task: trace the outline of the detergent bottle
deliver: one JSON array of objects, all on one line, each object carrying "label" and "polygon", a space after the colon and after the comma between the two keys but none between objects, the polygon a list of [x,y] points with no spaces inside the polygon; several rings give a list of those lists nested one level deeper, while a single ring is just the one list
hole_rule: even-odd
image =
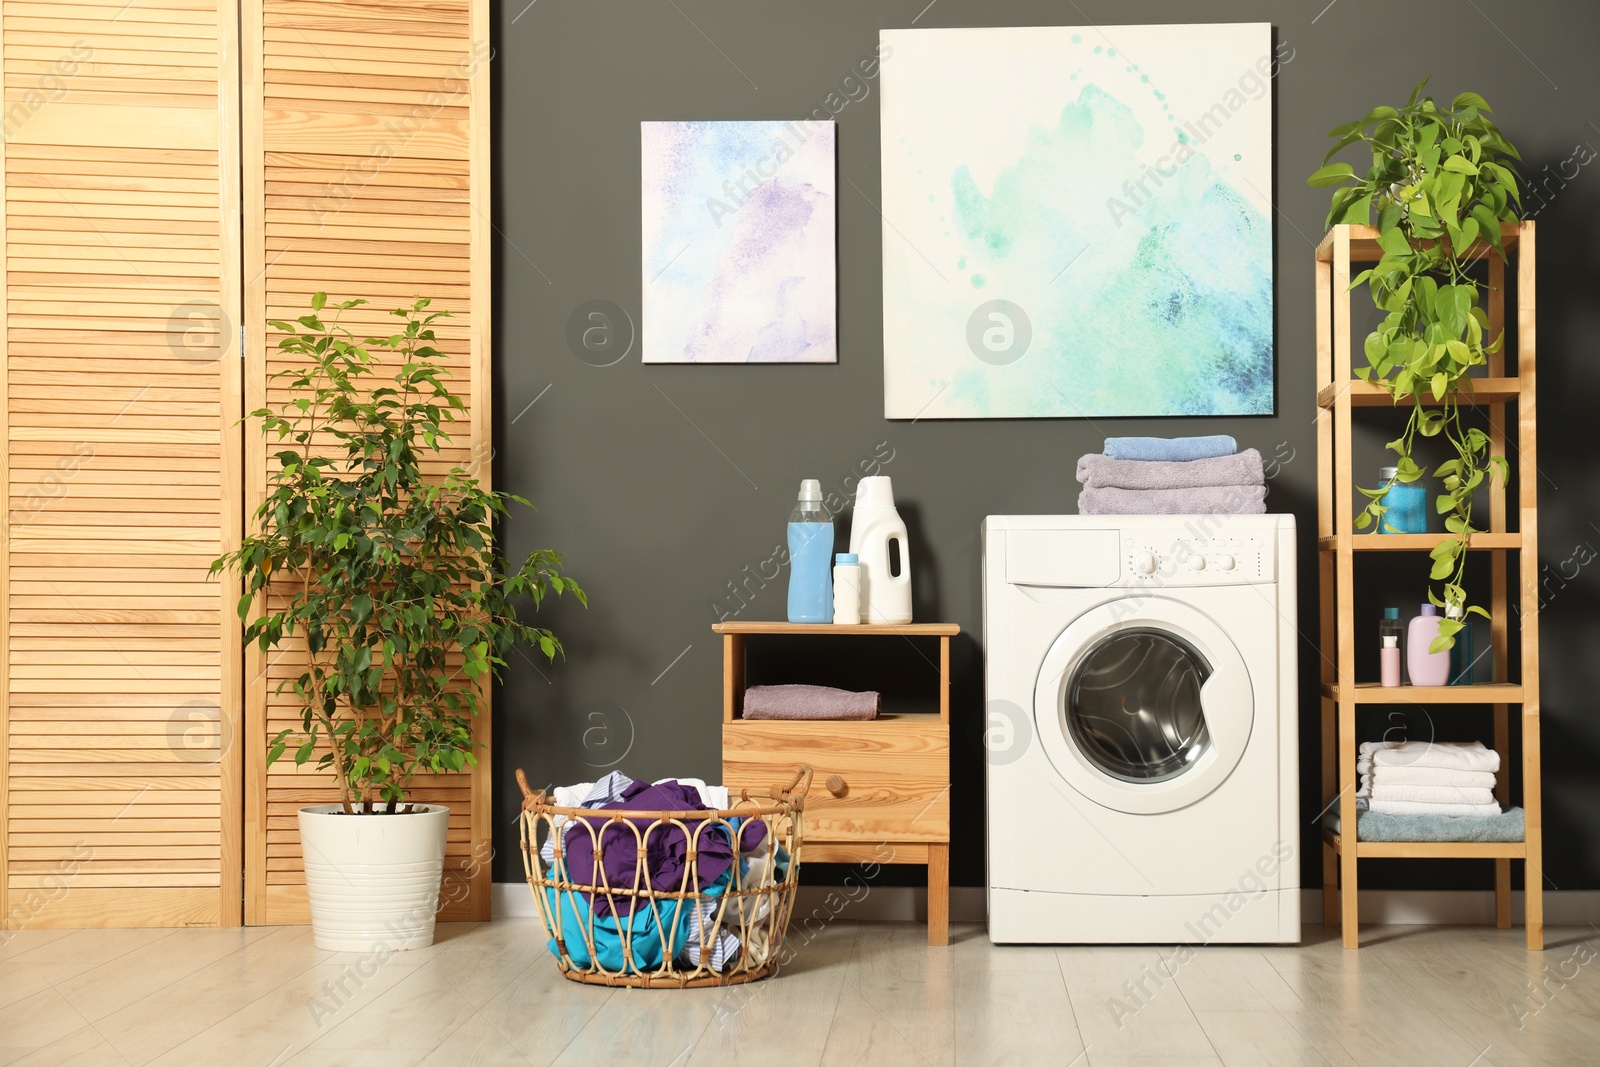
[{"label": "detergent bottle", "polygon": [[824,505],[819,479],[804,479],[801,484],[796,505],[789,518],[787,530],[790,559],[787,616],[790,623],[829,623],[833,621],[832,561],[834,554],[834,531],[832,521]]},{"label": "detergent bottle", "polygon": [[859,558],[859,582],[862,616],[868,624],[904,624],[912,621],[909,543],[905,524],[895,509],[891,479],[886,476],[862,477],[858,486],[851,525],[850,551]]}]

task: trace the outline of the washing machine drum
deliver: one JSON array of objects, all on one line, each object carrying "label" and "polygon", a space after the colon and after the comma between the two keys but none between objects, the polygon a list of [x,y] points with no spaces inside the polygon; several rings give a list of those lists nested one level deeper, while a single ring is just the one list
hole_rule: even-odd
[{"label": "washing machine drum", "polygon": [[1157,813],[1185,807],[1211,792],[1227,778],[1245,751],[1254,717],[1253,693],[1242,657],[1226,634],[1204,614],[1181,602],[1143,596],[1133,605],[1123,600],[1101,605],[1073,621],[1055,641],[1042,664],[1035,699],[1036,728],[1052,763],[1071,786],[1096,803],[1132,813]]}]

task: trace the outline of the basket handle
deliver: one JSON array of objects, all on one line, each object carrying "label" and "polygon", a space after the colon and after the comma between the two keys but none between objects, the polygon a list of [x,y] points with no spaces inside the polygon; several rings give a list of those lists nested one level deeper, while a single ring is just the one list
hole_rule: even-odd
[{"label": "basket handle", "polygon": [[797,796],[803,798],[808,793],[813,775],[813,768],[808,764],[802,764],[795,772],[787,786],[775,786],[772,791],[773,798],[789,800]]},{"label": "basket handle", "polygon": [[533,790],[530,786],[522,769],[518,768],[515,772],[515,778],[524,798],[523,805],[524,810],[536,802],[544,800],[545,795],[543,790]]}]

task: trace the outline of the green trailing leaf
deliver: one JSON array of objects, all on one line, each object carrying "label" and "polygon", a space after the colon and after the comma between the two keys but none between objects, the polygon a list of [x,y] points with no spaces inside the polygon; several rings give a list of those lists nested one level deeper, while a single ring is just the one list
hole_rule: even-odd
[{"label": "green trailing leaf", "polygon": [[[1430,580],[1442,582],[1443,598],[1429,588],[1429,600],[1452,613],[1433,648],[1449,648],[1467,612],[1487,613],[1467,601],[1464,582],[1474,489],[1494,477],[1504,484],[1510,473],[1505,457],[1490,455],[1487,434],[1461,425],[1462,402],[1472,400],[1471,370],[1504,349],[1504,333],[1491,336],[1480,276],[1469,271],[1466,257],[1481,240],[1505,258],[1501,224],[1516,221],[1521,192],[1517,171],[1521,156],[1493,123],[1489,105],[1478,93],[1461,92],[1446,108],[1424,93],[1429,79],[1422,78],[1402,108],[1382,105],[1329,133],[1335,144],[1307,183],[1336,190],[1330,199],[1329,223],[1365,222],[1375,209],[1380,261],[1357,275],[1350,288],[1365,282],[1384,321],[1363,342],[1366,366],[1353,369],[1356,377],[1380,383],[1398,405],[1421,390],[1439,406],[1408,405],[1406,431],[1387,446],[1399,456],[1397,482],[1410,483],[1425,477],[1412,454],[1418,437],[1448,441],[1456,454],[1432,472],[1444,484],[1434,503],[1452,536],[1430,552]],[[1369,503],[1353,520],[1357,529],[1386,528],[1385,488],[1362,491]],[[1372,164],[1364,175],[1333,158],[1359,142]]]}]

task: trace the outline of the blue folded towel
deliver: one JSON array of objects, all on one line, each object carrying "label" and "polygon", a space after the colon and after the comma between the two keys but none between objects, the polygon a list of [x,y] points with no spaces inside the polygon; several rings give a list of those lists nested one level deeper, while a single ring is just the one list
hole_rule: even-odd
[{"label": "blue folded towel", "polygon": [[1233,455],[1237,452],[1237,443],[1233,437],[1225,435],[1212,435],[1168,439],[1152,437],[1131,437],[1109,438],[1105,440],[1104,453],[1109,459],[1153,461],[1185,461]]},{"label": "blue folded towel", "polygon": [[[1523,841],[1525,836],[1525,814],[1521,807],[1511,807],[1497,816],[1399,815],[1360,811],[1357,815],[1357,839],[1364,841],[1438,841],[1461,842],[1469,841],[1508,842]],[[1323,824],[1336,833],[1341,832],[1338,810],[1331,810],[1323,816]]]}]

